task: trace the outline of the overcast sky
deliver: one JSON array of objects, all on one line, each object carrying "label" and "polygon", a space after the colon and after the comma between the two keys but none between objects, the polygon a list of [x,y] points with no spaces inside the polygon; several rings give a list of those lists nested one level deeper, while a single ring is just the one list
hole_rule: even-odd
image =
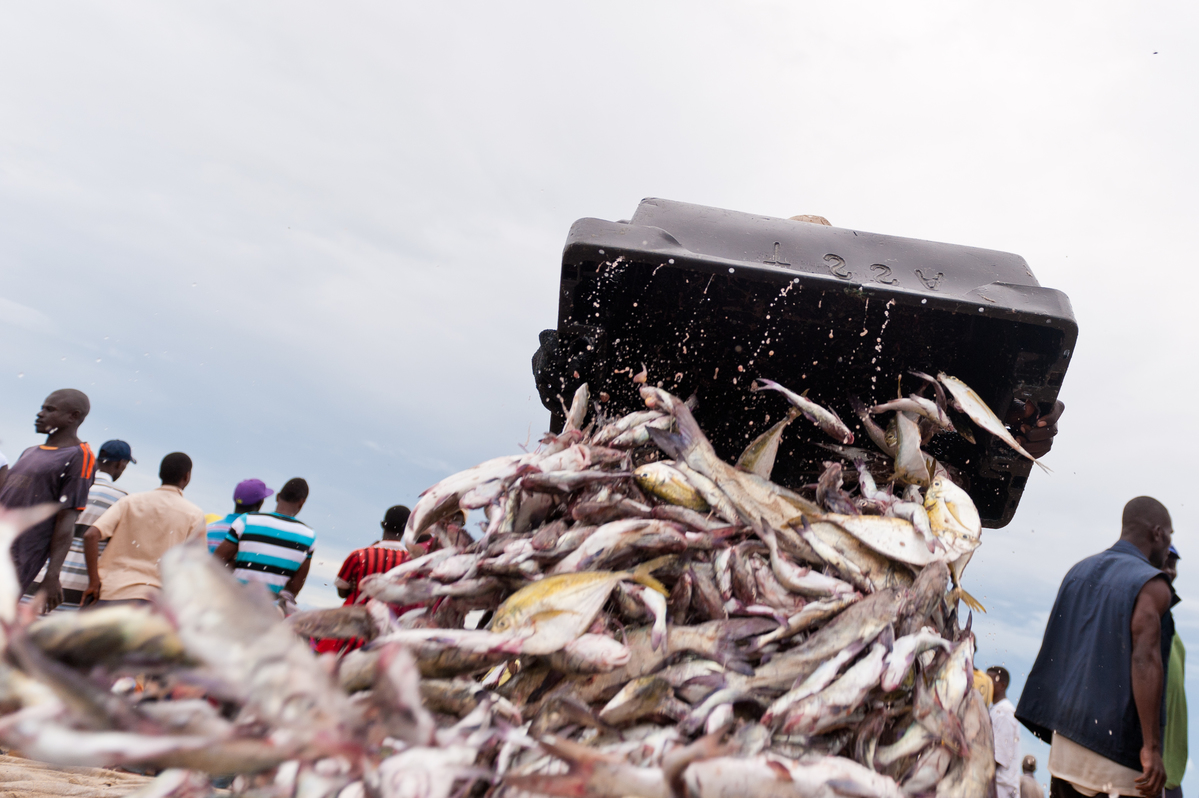
[{"label": "overcast sky", "polygon": [[608,3],[383,3],[5,4],[0,12],[0,446],[11,459],[37,441],[31,423],[42,398],[56,387],[81,387],[94,403],[82,435],[95,445],[112,436],[128,440],[140,462],[122,480],[131,490],[153,488],[161,455],[183,449],[196,461],[189,497],[209,512],[226,512],[235,482],[257,476],[276,489],[290,476],[306,476],[313,494],[301,517],[317,530],[321,557],[303,599],[332,603],[331,576],[347,551],[374,540],[383,511],[452,472],[534,440],[547,425],[528,368],[539,330],[555,325],[560,247],[577,217],[628,218],[642,197],[654,196],[778,216],[822,214],[841,227],[1019,252],[1043,283],[1071,296],[1081,333],[1062,395],[1068,406],[1047,475],[1035,472],[1013,524],[987,533],[965,581],[991,612],[978,619],[980,666],[1004,660],[1022,686],[1060,578],[1072,563],[1115,540],[1122,503],[1141,492],[1159,496],[1173,512],[1182,556],[1177,617],[1183,639],[1199,643],[1199,562],[1190,456],[1196,443],[1193,250],[1188,243],[1197,213],[1196,92],[1199,76],[1195,5],[1184,3]]}]

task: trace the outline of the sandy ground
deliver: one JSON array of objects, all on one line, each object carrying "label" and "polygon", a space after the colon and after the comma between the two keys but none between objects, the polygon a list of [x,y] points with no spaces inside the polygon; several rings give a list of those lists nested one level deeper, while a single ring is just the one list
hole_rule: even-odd
[{"label": "sandy ground", "polygon": [[42,798],[46,796],[79,796],[83,798],[117,798],[134,792],[151,781],[149,777],[97,768],[57,767],[31,760],[0,754],[0,798]]}]

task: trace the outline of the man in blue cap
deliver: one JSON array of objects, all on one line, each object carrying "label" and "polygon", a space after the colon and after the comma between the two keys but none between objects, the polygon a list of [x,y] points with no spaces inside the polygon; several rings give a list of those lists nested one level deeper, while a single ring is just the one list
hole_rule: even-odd
[{"label": "man in blue cap", "polygon": [[[115,485],[129,464],[137,462],[127,442],[114,439],[106,442],[100,447],[93,483],[89,491],[85,509],[79,514],[74,527],[74,536],[60,572],[60,581],[63,591],[63,602],[55,609],[66,611],[79,610],[83,593],[89,584],[83,545],[83,533],[110,507],[129,492]],[[46,572],[44,564],[34,582],[27,592],[31,595],[39,591]]]},{"label": "man in blue cap", "polygon": [[206,538],[209,552],[214,553],[217,548],[226,537],[234,520],[239,516],[252,512],[258,512],[266,499],[275,492],[268,488],[262,480],[256,479],[242,480],[236,487],[233,496],[235,505],[233,512],[221,519],[208,524]]}]

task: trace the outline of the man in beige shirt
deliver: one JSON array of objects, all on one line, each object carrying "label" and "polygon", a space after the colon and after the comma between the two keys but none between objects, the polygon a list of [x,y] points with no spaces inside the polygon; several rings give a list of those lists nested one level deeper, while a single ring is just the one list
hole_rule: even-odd
[{"label": "man in beige shirt", "polygon": [[[161,590],[158,564],[162,555],[173,546],[205,536],[206,526],[204,516],[200,508],[183,498],[183,491],[190,481],[193,463],[185,453],[177,452],[165,456],[158,472],[163,484],[155,490],[124,497],[102,514],[84,534],[84,550],[89,580],[82,602],[84,606],[94,602],[101,605],[110,602],[146,602]],[[103,556],[99,555],[100,540],[108,540]]]}]

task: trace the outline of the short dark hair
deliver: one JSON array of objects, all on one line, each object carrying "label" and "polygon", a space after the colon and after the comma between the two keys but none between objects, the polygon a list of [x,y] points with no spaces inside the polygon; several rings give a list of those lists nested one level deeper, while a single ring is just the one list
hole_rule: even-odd
[{"label": "short dark hair", "polygon": [[187,454],[180,452],[174,452],[165,456],[161,462],[159,476],[164,485],[178,485],[191,473],[193,465],[191,458]]},{"label": "short dark hair", "polygon": [[309,487],[307,482],[302,478],[296,477],[287,481],[279,492],[277,499],[289,502],[300,502],[306,500],[309,494]]},{"label": "short dark hair", "polygon": [[1005,689],[1010,685],[1010,674],[1007,669],[1001,666],[992,666],[987,669],[987,674],[994,674],[998,677],[998,681],[1002,684]]},{"label": "short dark hair", "polygon": [[403,529],[406,525],[411,512],[409,508],[403,505],[398,505],[390,507],[386,512],[382,525],[385,528],[398,531]]}]

